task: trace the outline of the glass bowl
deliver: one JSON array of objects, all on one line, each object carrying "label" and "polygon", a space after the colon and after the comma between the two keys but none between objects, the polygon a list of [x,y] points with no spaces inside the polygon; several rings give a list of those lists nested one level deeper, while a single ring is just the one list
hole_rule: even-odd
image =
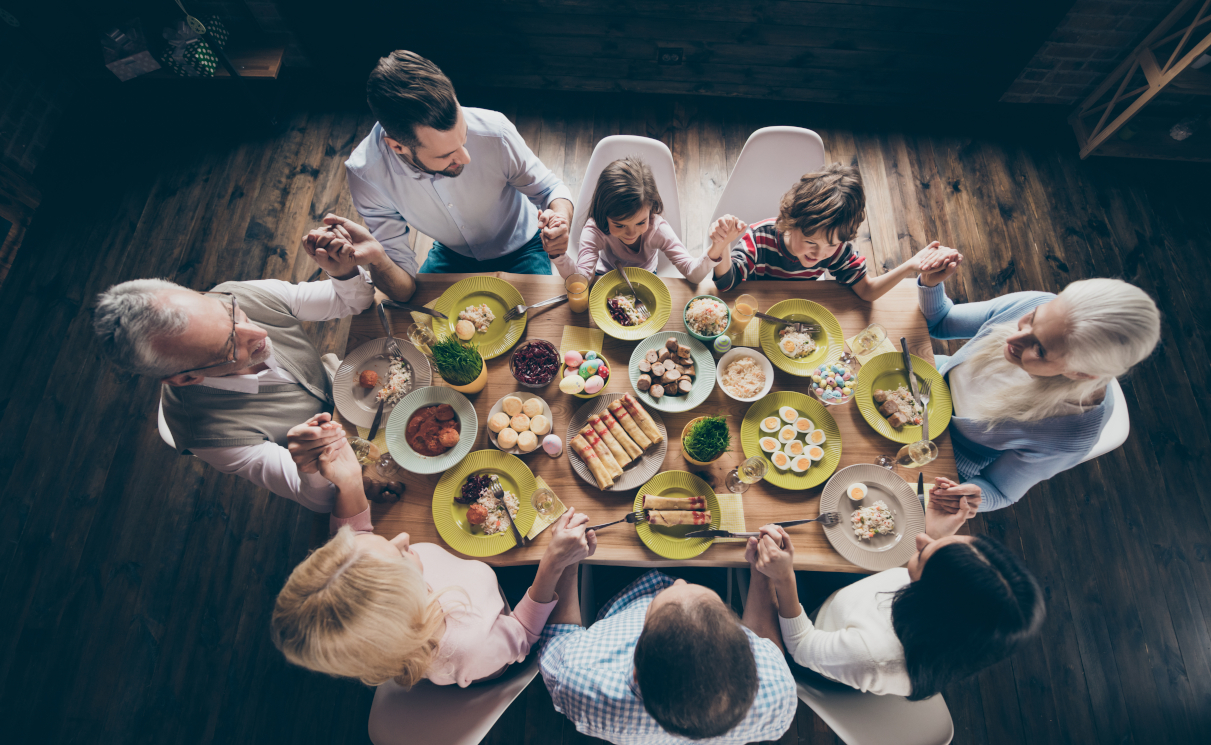
[{"label": "glass bowl", "polygon": [[[814,369],[809,377],[809,385],[812,395],[819,401],[827,406],[843,405],[850,402],[853,398],[857,383],[858,372],[861,366],[855,356],[845,352],[838,361],[831,363],[825,363]],[[843,376],[849,374],[849,380],[841,379],[841,388],[829,384],[829,378],[836,380],[837,376]],[[844,393],[846,386],[850,391],[849,395]]]},{"label": "glass bowl", "polygon": [[[516,348],[510,358],[509,369],[513,376],[521,385],[531,388],[544,388],[555,379],[561,365],[561,356],[555,346],[548,341],[540,339],[533,339],[523,343]],[[540,350],[548,350],[551,360],[547,365],[549,369],[536,377],[532,377],[528,380],[520,376],[517,367],[519,354],[523,358],[528,354],[532,354]]]}]

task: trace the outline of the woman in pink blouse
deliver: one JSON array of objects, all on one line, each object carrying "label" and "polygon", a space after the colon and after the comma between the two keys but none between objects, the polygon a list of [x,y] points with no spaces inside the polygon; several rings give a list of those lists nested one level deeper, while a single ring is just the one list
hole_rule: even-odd
[{"label": "woman in pink blouse", "polygon": [[667,221],[661,215],[663,204],[650,168],[638,158],[628,157],[611,162],[601,173],[589,208],[590,216],[581,232],[575,267],[570,259],[556,260],[555,266],[565,278],[575,272],[591,278],[597,271],[603,274],[618,267],[638,267],[654,273],[657,269],[659,254],[664,253],[675,267],[692,283],[701,282],[714,268],[718,262],[711,260],[704,251],[699,257],[692,257]]},{"label": "woman in pink blouse", "polygon": [[[464,686],[500,675],[509,664],[524,660],[559,599],[554,589],[564,571],[575,572],[579,561],[595,552],[596,538],[584,530],[589,518],[570,509],[553,525],[550,545],[540,562],[534,582],[512,612],[503,599],[493,569],[482,562],[462,559],[433,544],[411,544],[405,532],[388,541],[372,532],[369,505],[363,489],[361,466],[344,438],[319,458],[320,472],[337,486],[338,498],[330,519],[331,541],[309,555],[290,575],[276,602],[272,620],[273,640],[290,662],[334,676],[356,678],[371,686],[393,679],[406,688],[425,678],[436,684]],[[314,420],[319,425],[328,414],[321,414]]]}]

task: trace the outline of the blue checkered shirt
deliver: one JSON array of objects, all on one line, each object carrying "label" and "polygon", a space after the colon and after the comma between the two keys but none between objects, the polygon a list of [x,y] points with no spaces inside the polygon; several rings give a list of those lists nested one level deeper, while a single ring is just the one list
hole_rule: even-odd
[{"label": "blue checkered shirt", "polygon": [[745,628],[755,657],[759,679],[758,693],[747,715],[725,735],[707,740],[694,740],[666,732],[645,709],[634,681],[633,654],[643,627],[647,608],[657,593],[673,584],[673,579],[655,570],[640,577],[611,601],[599,615],[598,621],[588,628],[569,624],[547,625],[540,639],[540,668],[556,709],[570,719],[581,733],[621,745],[663,745],[667,743],[738,744],[779,739],[786,732],[795,716],[797,704],[796,687],[784,657],[774,644]]}]

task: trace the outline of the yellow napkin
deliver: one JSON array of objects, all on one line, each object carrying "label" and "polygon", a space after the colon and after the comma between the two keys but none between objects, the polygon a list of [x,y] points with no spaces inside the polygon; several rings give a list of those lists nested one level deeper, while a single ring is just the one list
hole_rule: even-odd
[{"label": "yellow napkin", "polygon": [[[537,515],[534,523],[531,529],[526,536],[527,540],[532,540],[544,530],[551,525],[561,516],[566,512],[567,508],[556,495],[555,499],[556,509],[549,515]],[[535,476],[535,480],[538,488],[550,488],[541,476]]]},{"label": "yellow napkin", "polygon": [[[865,364],[872,358],[885,353],[894,353],[898,351],[892,343],[890,338],[885,338],[873,351],[865,355],[859,355],[854,353],[860,364]],[[855,349],[853,342],[858,335],[857,333],[853,337],[846,339],[846,343],[849,347],[851,351]]]},{"label": "yellow napkin", "polygon": [[[435,321],[435,317],[413,311],[409,313],[415,323],[423,325],[431,325]],[[423,305],[423,307],[433,309],[437,301],[436,299]],[[395,332],[394,327],[392,332]]]},{"label": "yellow napkin", "polygon": [[600,353],[604,339],[604,332],[599,329],[592,329],[580,327],[566,326],[564,330],[560,345],[560,352],[561,356],[567,352],[573,350],[581,352],[590,351]]},{"label": "yellow napkin", "polygon": [[757,348],[761,347],[760,340],[760,334],[761,320],[754,317],[749,323],[741,335],[736,336],[729,334],[733,342],[733,346],[737,346]]},{"label": "yellow napkin", "polygon": [[[730,492],[715,494],[720,506],[720,529],[735,533],[746,531],[742,494],[737,494]],[[748,538],[717,538],[716,540],[722,542],[746,542]]]}]

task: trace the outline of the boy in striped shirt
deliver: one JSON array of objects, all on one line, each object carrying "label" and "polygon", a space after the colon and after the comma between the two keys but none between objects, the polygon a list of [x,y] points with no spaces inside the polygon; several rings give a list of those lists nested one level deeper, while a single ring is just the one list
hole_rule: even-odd
[{"label": "boy in striped shirt", "polygon": [[[957,252],[934,242],[895,269],[876,277],[868,276],[865,257],[858,253],[852,242],[865,216],[865,202],[860,176],[856,168],[835,163],[818,172],[804,175],[782,198],[778,216],[748,225],[732,215],[721,216],[711,227],[709,258],[719,263],[714,268],[714,281],[719,291],[727,291],[744,281],[754,279],[822,279],[827,273],[865,300],[872,301],[882,296],[901,280],[927,268],[962,260]],[[730,245],[730,261],[723,260]]]}]

